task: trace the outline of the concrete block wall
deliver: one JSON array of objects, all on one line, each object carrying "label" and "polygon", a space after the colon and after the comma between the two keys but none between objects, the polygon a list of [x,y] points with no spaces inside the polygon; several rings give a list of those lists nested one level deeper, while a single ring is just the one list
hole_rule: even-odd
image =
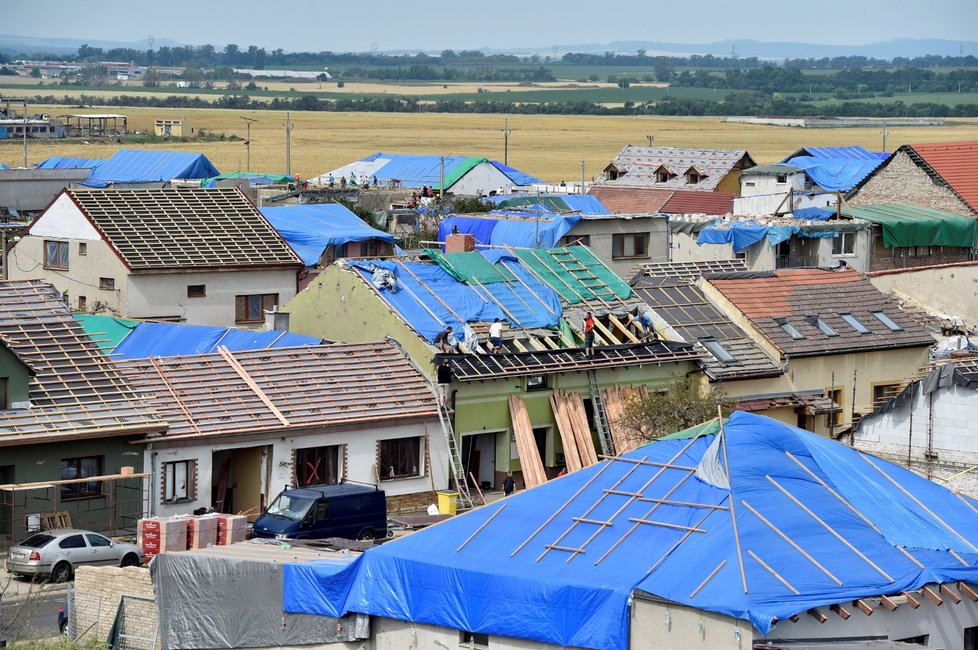
[{"label": "concrete block wall", "polygon": [[[156,647],[160,647],[157,633],[158,619],[149,568],[144,567],[79,567],[75,574],[73,606],[70,610],[70,629],[75,637],[83,644],[96,639],[103,642],[107,640],[123,595],[127,596],[124,610],[123,627],[126,633],[150,639],[157,638]],[[150,649],[152,642],[124,642],[123,647],[144,650]]]}]

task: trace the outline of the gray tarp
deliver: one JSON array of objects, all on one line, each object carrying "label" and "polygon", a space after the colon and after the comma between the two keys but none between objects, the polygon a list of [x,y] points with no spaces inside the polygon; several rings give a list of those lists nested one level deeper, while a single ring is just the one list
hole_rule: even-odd
[{"label": "gray tarp", "polygon": [[281,563],[187,552],[159,554],[150,565],[159,616],[160,636],[163,650],[178,650],[224,648],[253,648],[349,642],[369,638],[369,617],[351,614],[339,619],[321,616],[282,612],[283,594],[283,567]]}]

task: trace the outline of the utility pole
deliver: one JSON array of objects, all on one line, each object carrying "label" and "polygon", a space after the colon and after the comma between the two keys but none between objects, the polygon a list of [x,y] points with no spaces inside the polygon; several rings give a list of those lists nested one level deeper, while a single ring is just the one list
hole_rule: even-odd
[{"label": "utility pole", "polygon": [[286,175],[291,176],[291,132],[293,127],[290,120],[290,113],[287,112],[285,127],[286,139]]},{"label": "utility pole", "polygon": [[581,160],[581,178],[580,193],[581,195],[585,194],[585,161]]},{"label": "utility pole", "polygon": [[444,169],[445,163],[445,156],[441,154],[440,159],[440,182],[439,199],[442,200],[444,199],[444,181],[445,173]]},{"label": "utility pole", "polygon": [[508,138],[511,131],[508,127],[508,119],[505,119],[503,132],[504,138],[504,164],[508,166]]},{"label": "utility pole", "polygon": [[882,138],[882,151],[886,153],[886,148],[887,130],[885,122],[883,120],[881,132]]},{"label": "utility pole", "polygon": [[246,123],[247,134],[245,143],[246,147],[246,171],[250,173],[250,148],[251,140],[250,131],[251,123],[260,121],[254,118],[240,117],[240,119],[244,120]]},{"label": "utility pole", "polygon": [[26,96],[23,100],[23,153],[23,167],[28,168],[28,147],[27,142],[28,120],[28,106]]}]

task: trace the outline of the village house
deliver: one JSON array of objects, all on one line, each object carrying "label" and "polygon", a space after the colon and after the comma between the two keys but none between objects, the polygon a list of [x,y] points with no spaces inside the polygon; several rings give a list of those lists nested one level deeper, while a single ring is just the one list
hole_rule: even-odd
[{"label": "village house", "polygon": [[625,214],[656,213],[676,215],[698,214],[720,216],[734,213],[737,192],[707,192],[678,189],[661,189],[645,187],[621,187],[609,184],[595,184],[589,190],[589,194],[601,200],[610,212]]},{"label": "village house", "polygon": [[595,186],[606,187],[639,187],[644,188],[736,193],[740,190],[739,182],[740,172],[756,165],[747,150],[694,149],[627,145],[603,171],[603,177],[596,181]]},{"label": "village house", "polygon": [[0,546],[5,547],[41,526],[44,517],[49,527],[56,526],[61,512],[61,523],[114,535],[134,532],[136,519],[142,515],[146,488],[140,441],[143,436],[162,433],[168,428],[166,422],[137,396],[111,359],[102,353],[76,322],[53,286],[38,280],[0,282],[0,498]]},{"label": "village house", "polygon": [[73,311],[107,313],[126,318],[184,321],[194,324],[257,327],[264,323],[264,314],[294,297],[301,261],[255,207],[238,189],[195,189],[135,190],[67,189],[31,224],[26,235],[9,250],[9,277],[18,279],[39,277],[59,288]]},{"label": "village house", "polygon": [[333,484],[346,481],[376,485],[385,490],[390,510],[424,507],[434,502],[433,491],[448,488],[446,436],[439,426],[437,403],[428,382],[395,344],[382,341],[373,343],[345,343],[231,352],[223,348],[216,353],[120,361],[119,366],[132,385],[171,424],[165,435],[146,436],[145,466],[152,478],[148,514],[162,516],[187,513],[210,506],[220,512],[247,513],[251,521],[287,486]]}]

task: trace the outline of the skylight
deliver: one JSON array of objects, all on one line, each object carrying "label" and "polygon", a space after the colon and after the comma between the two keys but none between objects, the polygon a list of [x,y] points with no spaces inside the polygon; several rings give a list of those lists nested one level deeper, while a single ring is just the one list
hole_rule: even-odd
[{"label": "skylight", "polygon": [[817,315],[808,317],[809,322],[827,336],[831,337],[840,336],[834,329],[818,316]]},{"label": "skylight", "polygon": [[851,326],[859,333],[862,334],[870,333],[870,330],[867,328],[858,320],[851,314],[847,313],[840,313],[840,317],[844,320]]},{"label": "skylight", "polygon": [[872,313],[876,318],[888,328],[892,331],[901,331],[903,328],[898,325],[882,312],[881,311],[877,311]]},{"label": "skylight", "polygon": [[720,342],[711,340],[709,341],[704,341],[703,344],[722,364],[737,362],[737,358],[728,351]]},{"label": "skylight", "polygon": [[798,331],[793,325],[789,323],[783,318],[774,318],[775,321],[783,331],[789,335],[794,340],[804,339],[806,337]]}]

